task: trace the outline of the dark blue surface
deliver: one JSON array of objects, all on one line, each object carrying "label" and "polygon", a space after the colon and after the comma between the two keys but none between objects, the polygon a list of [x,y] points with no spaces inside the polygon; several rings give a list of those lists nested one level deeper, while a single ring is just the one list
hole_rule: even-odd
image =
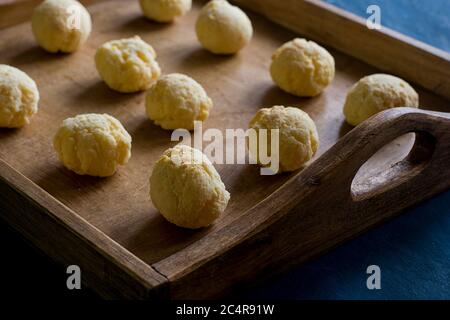
[{"label": "dark blue surface", "polygon": [[446,51],[450,51],[450,0],[325,0],[329,3],[363,17],[368,17],[366,10],[369,5],[378,5],[381,10],[381,23],[382,25],[395,30],[431,45],[437,47]]},{"label": "dark blue surface", "polygon": [[[285,299],[450,299],[450,191],[438,196],[403,214],[399,217],[345,244],[316,260],[308,263],[276,280],[245,293],[243,297],[256,298]],[[382,25],[389,27],[446,51],[450,51],[450,0],[328,0],[330,3],[367,18],[366,9],[369,4],[379,4],[382,14]],[[373,264],[381,267],[381,290],[367,290],[366,285],[366,267]]]}]

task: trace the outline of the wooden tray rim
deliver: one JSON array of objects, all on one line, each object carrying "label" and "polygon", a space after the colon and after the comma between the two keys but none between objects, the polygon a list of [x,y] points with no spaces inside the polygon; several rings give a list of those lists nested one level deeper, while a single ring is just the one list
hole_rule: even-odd
[{"label": "wooden tray rim", "polygon": [[142,285],[144,289],[149,291],[159,287],[163,286],[167,283],[167,279],[153,268],[152,265],[146,263],[76,213],[38,185],[29,179],[1,158],[0,161],[0,188],[2,183],[5,183],[12,188],[26,200],[32,203],[43,211],[49,219],[55,223],[65,228],[75,237],[79,238],[112,263],[115,264],[135,280],[137,285]]}]

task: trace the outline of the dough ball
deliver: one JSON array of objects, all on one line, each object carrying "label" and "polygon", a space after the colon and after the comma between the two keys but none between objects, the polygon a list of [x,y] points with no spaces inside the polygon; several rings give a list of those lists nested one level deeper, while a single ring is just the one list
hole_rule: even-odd
[{"label": "dough ball", "polygon": [[314,42],[298,38],[286,43],[276,50],[272,57],[272,62],[270,70],[273,81],[283,90],[291,94],[302,97],[311,97],[316,96],[322,92],[333,80],[335,73],[335,64],[334,59],[328,51]]},{"label": "dough ball", "polygon": [[410,107],[419,108],[419,97],[416,91],[405,81],[395,76],[384,74],[374,74],[360,79],[350,90],[347,95],[344,107],[344,114],[347,122],[351,125],[355,126],[359,124],[377,113],[390,108],[401,107]]},{"label": "dough ball", "polygon": [[130,38],[110,41],[102,45],[97,51],[95,57],[96,67],[101,77],[111,89],[125,93],[135,92],[148,89],[160,75],[161,71],[156,59],[156,53],[152,46],[143,41],[139,36]]},{"label": "dough ball", "polygon": [[83,114],[75,117],[64,120],[54,138],[54,148],[64,166],[80,175],[87,175],[103,177],[110,176],[114,174],[118,165],[127,163],[131,154],[131,137],[118,120],[111,116],[106,114]]},{"label": "dough ball", "polygon": [[31,118],[38,110],[39,93],[36,84],[27,74],[16,68],[6,65],[0,65],[0,127],[14,128],[21,127],[29,123]]},{"label": "dough ball", "polygon": [[167,150],[155,164],[150,179],[150,196],[154,205],[167,220],[181,227],[193,229],[209,226],[223,213],[227,206],[230,196],[225,187],[218,173],[207,157],[199,150],[183,145],[178,145],[175,147]]},{"label": "dough ball", "polygon": [[[254,129],[258,132],[259,129],[279,129],[279,172],[292,171],[299,169],[304,164],[311,159],[318,149],[319,143],[319,138],[315,123],[306,112],[294,107],[275,106],[271,108],[264,108],[258,111],[250,122],[249,127]],[[271,133],[267,132],[268,141],[266,150],[271,151]],[[255,145],[253,149],[256,150]]]},{"label": "dough ball", "polygon": [[194,130],[194,121],[203,121],[207,119],[209,115],[209,111],[212,107],[213,103],[201,85],[193,79],[185,75],[176,73],[163,76],[151,87],[147,93],[146,100],[146,110],[148,117],[158,125],[165,129],[172,129],[183,128],[189,130]]},{"label": "dough ball", "polygon": [[141,9],[146,17],[150,19],[154,20],[158,22],[169,22],[173,20],[177,17],[186,14],[191,8],[192,4],[192,0],[140,0]]},{"label": "dough ball", "polygon": [[196,31],[198,39],[204,48],[216,54],[232,54],[237,52],[243,48],[251,39],[253,34],[253,30],[251,22],[247,15],[239,8],[230,4],[225,0],[212,0],[203,7],[198,17],[196,25]]},{"label": "dough ball", "polygon": [[63,52],[67,53],[76,51],[89,37],[92,28],[90,15],[83,5],[74,0],[46,0],[35,8],[32,17],[32,29],[35,37],[40,46],[50,52]]}]

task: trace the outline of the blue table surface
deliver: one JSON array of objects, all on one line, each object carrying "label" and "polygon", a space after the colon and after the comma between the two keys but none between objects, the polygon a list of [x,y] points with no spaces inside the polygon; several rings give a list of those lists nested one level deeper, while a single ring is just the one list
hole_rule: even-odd
[{"label": "blue table surface", "polygon": [[[246,298],[275,299],[450,299],[450,190],[427,201],[396,218],[335,249],[329,253],[294,270],[270,282],[252,289],[241,295]],[[381,7],[381,25],[396,30],[446,51],[450,51],[450,0],[327,0],[327,2],[367,18],[366,8],[373,3]],[[370,265],[378,265],[381,270],[381,290],[368,290],[366,286],[367,275],[366,268]]]}]

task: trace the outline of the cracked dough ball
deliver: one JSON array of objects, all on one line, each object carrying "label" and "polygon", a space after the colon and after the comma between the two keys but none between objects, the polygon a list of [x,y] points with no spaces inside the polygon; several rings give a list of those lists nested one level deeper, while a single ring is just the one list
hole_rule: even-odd
[{"label": "cracked dough ball", "polygon": [[186,14],[191,8],[192,4],[192,0],[140,0],[141,9],[146,17],[150,19],[154,20],[158,22],[169,22],[173,20],[177,17]]},{"label": "cracked dough ball", "polygon": [[24,72],[16,68],[6,65],[0,65],[0,127],[14,128],[21,127],[29,123],[31,118],[38,110],[39,93],[35,82]]},{"label": "cracked dough ball", "polygon": [[148,89],[160,75],[161,71],[156,59],[156,54],[152,46],[143,41],[139,36],[130,38],[110,41],[102,45],[97,51],[95,57],[96,68],[101,77],[111,89],[125,93],[136,92]]},{"label": "cracked dough ball", "polygon": [[209,115],[209,111],[212,107],[213,103],[201,85],[193,79],[185,75],[176,73],[163,76],[149,89],[146,98],[146,109],[148,117],[158,125],[165,129],[172,129],[183,128],[189,130],[194,130],[194,121],[203,121],[207,119]]},{"label": "cracked dough ball", "polygon": [[196,24],[196,31],[198,39],[204,48],[216,54],[232,54],[237,52],[250,42],[253,34],[253,30],[251,22],[247,15],[239,8],[230,4],[225,0],[212,0],[203,7],[198,17]]},{"label": "cracked dough ball", "polygon": [[127,163],[131,154],[131,137],[118,120],[111,116],[106,114],[84,114],[64,120],[54,138],[54,148],[64,166],[80,175],[86,175],[102,177],[110,176],[114,174],[118,165],[122,165]]},{"label": "cracked dough ball", "polygon": [[92,28],[90,15],[83,5],[74,0],[46,0],[35,8],[32,17],[32,29],[35,37],[40,46],[50,52],[63,52],[68,53],[76,51],[89,37]]},{"label": "cracked dough ball", "polygon": [[217,171],[207,157],[199,150],[183,145],[178,145],[175,147],[167,150],[155,164],[150,179],[150,196],[154,205],[167,220],[178,226],[186,228],[195,229],[211,225],[226,209],[230,196],[225,187]]},{"label": "cracked dough ball", "polygon": [[316,96],[322,92],[333,80],[335,73],[335,64],[334,59],[328,51],[314,42],[298,38],[286,43],[276,50],[272,57],[272,62],[270,70],[273,81],[283,90],[291,94],[302,97],[311,97]]},{"label": "cracked dough ball", "polygon": [[[264,108],[258,111],[250,122],[249,127],[257,131],[260,129],[279,129],[279,173],[289,171],[293,171],[298,169],[313,157],[317,150],[319,145],[319,138],[315,123],[306,112],[294,107],[275,106],[271,108]],[[267,133],[268,138],[267,149],[270,153],[271,147],[270,132]]]},{"label": "cracked dough ball", "polygon": [[416,91],[405,81],[395,76],[384,74],[374,74],[360,79],[350,90],[347,95],[344,107],[344,114],[347,122],[351,125],[355,126],[359,124],[377,113],[390,108],[401,107],[410,107],[419,108],[419,97]]}]

